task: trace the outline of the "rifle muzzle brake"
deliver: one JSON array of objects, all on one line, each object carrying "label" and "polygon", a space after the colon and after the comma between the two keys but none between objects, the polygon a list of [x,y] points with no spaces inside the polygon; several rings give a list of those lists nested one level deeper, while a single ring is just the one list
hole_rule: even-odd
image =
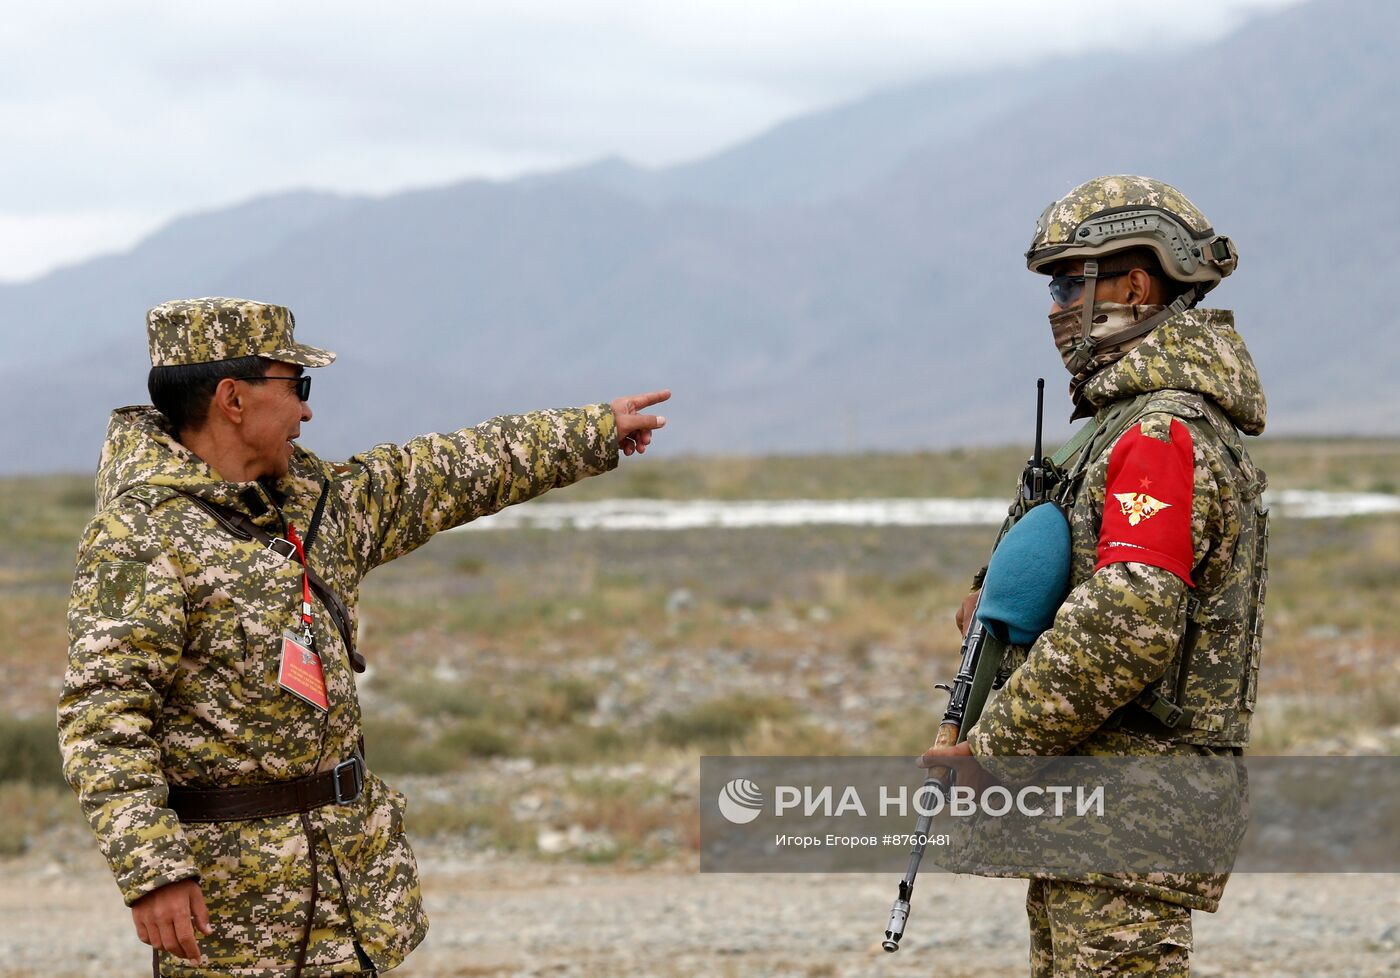
[{"label": "rifle muzzle brake", "polygon": [[891,953],[898,950],[899,942],[902,937],[910,909],[910,901],[903,899],[897,899],[892,907],[890,917],[885,934],[885,939],[882,944],[884,950]]}]

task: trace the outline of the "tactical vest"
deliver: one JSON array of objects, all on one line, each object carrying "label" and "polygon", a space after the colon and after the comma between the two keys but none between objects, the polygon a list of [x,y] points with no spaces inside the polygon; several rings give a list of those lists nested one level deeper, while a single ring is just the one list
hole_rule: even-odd
[{"label": "tactical vest", "polygon": [[1103,728],[1133,731],[1175,743],[1231,748],[1245,748],[1256,699],[1261,650],[1262,615],[1267,578],[1268,511],[1262,499],[1267,477],[1251,462],[1240,432],[1212,400],[1184,391],[1155,391],[1112,405],[1065,447],[1054,459],[1062,474],[1054,496],[1070,516],[1072,527],[1097,518],[1083,481],[1088,470],[1130,428],[1150,413],[1169,414],[1187,426],[1195,440],[1219,443],[1225,482],[1232,492],[1221,496],[1222,518],[1238,531],[1228,569],[1218,581],[1201,581],[1185,594],[1180,611],[1183,638],[1163,677],[1110,717]]}]

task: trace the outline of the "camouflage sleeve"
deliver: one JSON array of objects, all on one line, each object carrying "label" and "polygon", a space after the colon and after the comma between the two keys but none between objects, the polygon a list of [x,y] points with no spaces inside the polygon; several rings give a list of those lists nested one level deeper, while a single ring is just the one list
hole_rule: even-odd
[{"label": "camouflage sleeve", "polygon": [[1073,590],[1057,614],[1053,628],[1039,638],[1024,661],[970,731],[967,738],[975,756],[1058,755],[1071,752],[1073,747],[1100,727],[1107,717],[1165,672],[1185,626],[1181,612],[1186,585],[1169,571],[1143,564],[1117,563],[1108,565]]},{"label": "camouflage sleeve", "polygon": [[[1059,755],[1071,752],[1115,711],[1164,674],[1181,640],[1186,626],[1185,608],[1189,584],[1174,570],[1119,558],[1103,566],[1073,589],[1056,614],[1053,625],[1032,646],[1024,663],[1017,669],[966,736],[975,756]],[[1222,536],[1221,489],[1204,439],[1194,441],[1190,530],[1193,567],[1202,562]],[[1143,418],[1140,434],[1171,444],[1172,416],[1156,413]],[[1107,465],[1094,467],[1100,480],[1090,487],[1094,509],[1102,521]]]},{"label": "camouflage sleeve", "polygon": [[199,876],[196,865],[175,813],[165,806],[169,790],[161,767],[161,749],[151,733],[185,645],[185,592],[180,571],[168,555],[150,539],[144,515],[106,512],[93,519],[80,547],[68,613],[70,644],[69,660],[58,709],[58,729],[65,778],[75,791],[127,904],[166,883]]},{"label": "camouflage sleeve", "polygon": [[350,460],[346,488],[360,573],[414,550],[438,532],[615,467],[619,459],[615,419],[609,404],[595,404],[588,407],[541,411],[519,416],[504,416],[453,433],[424,435],[400,446],[382,445]]}]

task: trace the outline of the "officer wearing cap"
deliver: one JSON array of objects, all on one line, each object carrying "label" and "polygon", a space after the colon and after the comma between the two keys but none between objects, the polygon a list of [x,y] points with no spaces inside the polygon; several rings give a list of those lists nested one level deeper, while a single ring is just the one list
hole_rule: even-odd
[{"label": "officer wearing cap", "polygon": [[70,656],[57,716],[65,770],[132,914],[138,938],[153,947],[156,974],[265,976],[371,974],[394,967],[423,939],[426,928],[414,858],[401,829],[405,798],[376,777],[364,743],[353,675],[366,667],[354,640],[359,582],[368,571],[423,544],[435,533],[616,466],[619,455],[644,451],[665,418],[637,412],[670,396],[663,391],[583,407],[499,417],[473,427],[373,448],[340,464],[327,463],[297,443],[311,417],[309,368],[328,366],[335,354],[295,341],[293,315],[285,307],[242,299],[205,298],[162,303],[148,313],[151,406],[122,408],[112,414],[97,473],[98,512],[82,535],[69,608]]},{"label": "officer wearing cap", "polygon": [[[1178,189],[1149,177],[1114,175],[1089,180],[1049,206],[1038,221],[1026,259],[1030,270],[1050,276],[1050,333],[1069,373],[1074,417],[1089,419],[1057,457],[1055,499],[1068,515],[1071,540],[1069,592],[1046,629],[1026,647],[1011,646],[1010,677],[960,745],[926,751],[925,766],[951,755],[986,757],[1025,755],[1233,756],[1247,745],[1257,685],[1267,557],[1266,476],[1252,462],[1242,436],[1262,433],[1267,407],[1257,371],[1230,311],[1198,307],[1199,300],[1237,267],[1236,249]],[[1028,895],[1033,976],[1188,975],[1192,910],[1218,910],[1227,873],[1151,873],[1033,876]],[[1165,787],[1148,819],[1216,818],[1222,813],[1194,810]],[[962,629],[978,599],[974,591],[957,616]],[[989,599],[977,616],[988,624]],[[984,595],[994,591],[989,569]]]}]

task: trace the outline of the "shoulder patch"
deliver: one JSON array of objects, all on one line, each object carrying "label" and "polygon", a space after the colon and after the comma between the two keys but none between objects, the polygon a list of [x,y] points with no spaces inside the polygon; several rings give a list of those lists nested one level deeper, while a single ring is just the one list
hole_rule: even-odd
[{"label": "shoulder patch", "polygon": [[98,564],[96,571],[97,601],[99,610],[106,617],[120,619],[128,617],[139,607],[144,597],[147,567],[144,563],[129,561],[109,561]]},{"label": "shoulder patch", "polygon": [[1198,419],[1205,416],[1205,405],[1200,395],[1192,392],[1180,391],[1160,391],[1147,402],[1146,410],[1150,412],[1161,412],[1189,419]]},{"label": "shoulder patch", "polygon": [[1145,433],[1141,424],[1130,428],[1113,447],[1106,478],[1104,506],[1095,572],[1113,563],[1132,562],[1156,566],[1173,573],[1190,586],[1193,554],[1191,527],[1195,467],[1192,438],[1189,428],[1179,420],[1170,419],[1165,440]]},{"label": "shoulder patch", "polygon": [[159,486],[142,485],[127,490],[116,497],[117,500],[134,502],[138,504],[148,512],[152,511],[163,502],[180,495],[178,491],[169,487]]},{"label": "shoulder patch", "polygon": [[1172,429],[1176,422],[1171,414],[1159,412],[1153,412],[1142,417],[1134,430],[1140,430],[1142,435],[1163,443],[1171,443]]}]

